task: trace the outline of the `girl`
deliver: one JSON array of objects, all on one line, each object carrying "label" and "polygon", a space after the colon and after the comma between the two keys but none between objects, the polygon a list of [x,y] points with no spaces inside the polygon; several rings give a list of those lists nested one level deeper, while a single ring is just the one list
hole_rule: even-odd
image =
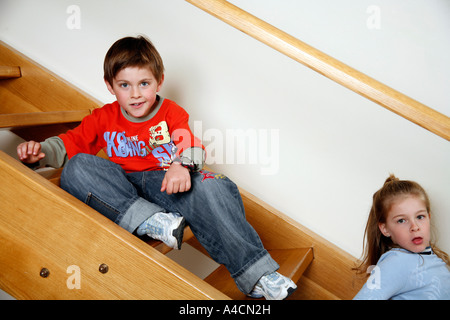
[{"label": "girl", "polygon": [[360,273],[371,272],[369,279],[354,299],[358,300],[375,299],[450,299],[450,261],[448,255],[432,244],[430,237],[430,201],[424,189],[415,182],[397,179],[394,175],[390,175],[381,189],[373,195],[373,201],[365,231],[365,249],[362,263],[356,270]]}]

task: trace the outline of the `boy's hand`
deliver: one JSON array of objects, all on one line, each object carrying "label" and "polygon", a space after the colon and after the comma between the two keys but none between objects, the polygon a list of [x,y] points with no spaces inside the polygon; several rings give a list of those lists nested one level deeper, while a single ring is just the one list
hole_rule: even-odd
[{"label": "boy's hand", "polygon": [[17,148],[17,153],[19,158],[22,162],[30,164],[35,163],[44,158],[45,154],[41,152],[41,144],[38,142],[33,141],[30,141],[19,144]]},{"label": "boy's hand", "polygon": [[166,191],[168,195],[175,193],[181,192],[185,192],[189,190],[191,186],[191,182],[190,177],[189,170],[181,165],[180,163],[175,162],[171,164],[171,165],[167,171],[163,180],[161,188],[161,192]]}]

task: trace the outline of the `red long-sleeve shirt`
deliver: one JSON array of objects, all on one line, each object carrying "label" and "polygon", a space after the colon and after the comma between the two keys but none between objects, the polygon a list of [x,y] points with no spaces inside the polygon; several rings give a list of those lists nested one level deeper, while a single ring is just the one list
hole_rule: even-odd
[{"label": "red long-sleeve shirt", "polygon": [[77,153],[97,154],[102,148],[112,161],[120,165],[127,172],[155,170],[161,170],[168,166],[172,158],[180,154],[187,149],[193,147],[199,147],[204,149],[200,140],[193,136],[188,124],[189,115],[186,111],[171,100],[161,98],[160,102],[150,115],[143,119],[139,118],[132,118],[115,102],[93,110],[92,114],[84,118],[79,126],[59,136],[63,141],[69,159]]}]

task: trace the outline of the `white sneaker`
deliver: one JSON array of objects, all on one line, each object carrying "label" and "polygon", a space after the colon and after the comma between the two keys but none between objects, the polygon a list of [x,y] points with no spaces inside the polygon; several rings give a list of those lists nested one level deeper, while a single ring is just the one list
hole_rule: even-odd
[{"label": "white sneaker", "polygon": [[139,236],[146,234],[150,237],[154,239],[162,241],[163,243],[172,248],[177,250],[181,249],[182,241],[184,233],[185,222],[185,218],[177,213],[166,213],[160,212],[156,213],[146,220],[140,225],[136,231]]},{"label": "white sneaker", "polygon": [[290,279],[282,275],[277,272],[273,272],[273,273],[263,276],[258,282],[248,296],[254,298],[261,298],[263,297],[267,300],[282,300],[286,298],[294,292],[297,288],[296,284]]}]

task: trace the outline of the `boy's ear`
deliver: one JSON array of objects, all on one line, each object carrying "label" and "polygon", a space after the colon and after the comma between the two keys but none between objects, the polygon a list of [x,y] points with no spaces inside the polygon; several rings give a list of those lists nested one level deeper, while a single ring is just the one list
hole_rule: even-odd
[{"label": "boy's ear", "polygon": [[111,84],[105,79],[104,80],[106,85],[109,92],[113,95],[115,95],[115,93],[113,89]]},{"label": "boy's ear", "polygon": [[388,231],[386,227],[386,224],[384,223],[379,223],[378,226],[382,234],[386,237],[390,237],[390,233]]},{"label": "boy's ear", "polygon": [[164,81],[164,74],[162,74],[161,79],[157,87],[157,90],[155,91],[159,92],[160,91]]}]

